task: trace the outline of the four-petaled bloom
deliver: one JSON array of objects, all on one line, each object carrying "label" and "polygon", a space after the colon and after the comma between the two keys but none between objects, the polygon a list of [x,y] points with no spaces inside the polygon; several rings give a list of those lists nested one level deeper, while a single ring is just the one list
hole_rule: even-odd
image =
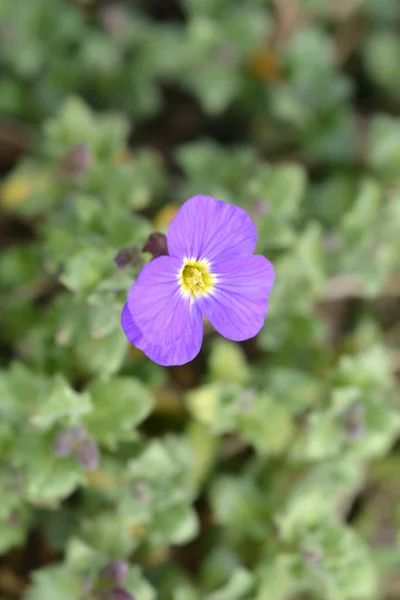
[{"label": "four-petaled bloom", "polygon": [[271,262],[262,255],[253,255],[257,240],[256,226],[245,210],[210,197],[199,195],[186,201],[173,219],[167,234],[168,256],[161,256],[146,264],[130,289],[121,317],[122,327],[129,341],[155,362],[164,366],[181,365],[192,360],[200,351],[203,335],[202,315],[207,318],[219,333],[230,340],[241,341],[255,336],[261,330],[268,308],[268,296],[274,283],[274,271]]}]

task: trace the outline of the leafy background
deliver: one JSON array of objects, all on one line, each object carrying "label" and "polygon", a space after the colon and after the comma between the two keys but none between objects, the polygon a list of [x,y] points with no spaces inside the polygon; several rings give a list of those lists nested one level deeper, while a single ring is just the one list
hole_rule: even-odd
[{"label": "leafy background", "polygon": [[[0,287],[0,600],[395,600],[400,598],[400,505],[399,438],[400,302],[400,9],[398,0],[145,0],[115,3],[93,0],[0,0]],[[201,354],[189,365],[167,369],[155,365],[128,344],[119,327],[119,314],[128,288],[150,254],[141,251],[152,231],[165,232],[180,203],[199,192],[243,206],[255,219],[259,233],[258,251],[274,261],[277,277],[267,322],[257,338],[238,345],[222,339],[208,325]]]}]

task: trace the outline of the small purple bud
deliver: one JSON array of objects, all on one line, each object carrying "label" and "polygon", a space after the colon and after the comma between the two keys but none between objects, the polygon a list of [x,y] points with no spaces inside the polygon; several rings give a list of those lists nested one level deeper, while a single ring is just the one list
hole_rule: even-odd
[{"label": "small purple bud", "polygon": [[116,255],[114,259],[114,263],[118,268],[122,268],[130,264],[131,260],[131,254],[130,250],[126,249],[121,249]]},{"label": "small purple bud", "polygon": [[306,549],[301,552],[301,557],[303,562],[309,566],[313,566],[319,564],[322,560],[322,556],[319,552],[312,550],[308,550]]},{"label": "small purple bud", "polygon": [[74,426],[64,430],[58,434],[55,439],[53,447],[54,451],[57,456],[65,456],[69,455],[72,451],[76,444],[85,439],[86,433],[83,428],[78,426]]},{"label": "small purple bud", "polygon": [[349,407],[346,415],[347,419],[347,423],[346,424],[349,437],[355,440],[359,439],[365,434],[366,426],[365,428],[364,407],[360,404],[354,404]]},{"label": "small purple bud", "polygon": [[119,585],[123,583],[127,576],[129,567],[126,561],[121,560],[119,561],[115,561],[110,563],[103,568],[101,572],[101,578],[107,580],[110,584],[115,585]]},{"label": "small purple bud", "polygon": [[348,428],[348,433],[350,437],[354,440],[357,440],[362,438],[365,434],[366,428],[365,430],[365,425],[361,424],[357,424],[352,426]]},{"label": "small purple bud", "polygon": [[267,200],[259,198],[255,198],[251,201],[250,208],[251,212],[256,216],[260,217],[265,216],[268,212],[269,208],[269,204]]},{"label": "small purple bud", "polygon": [[76,459],[81,465],[85,470],[90,471],[96,470],[98,466],[99,462],[99,452],[98,447],[96,443],[93,439],[89,437],[85,437],[80,443],[75,446],[73,453]]},{"label": "small purple bud", "polygon": [[73,177],[78,177],[84,174],[89,167],[92,160],[92,156],[90,151],[86,144],[82,143],[78,143],[72,148],[62,160],[60,166],[62,171],[67,175]]},{"label": "small purple bud", "polygon": [[153,259],[164,255],[168,255],[167,240],[166,235],[162,233],[157,232],[151,234],[148,239],[144,247],[143,248],[143,252],[148,252],[153,255]]},{"label": "small purple bud", "polygon": [[142,258],[137,248],[123,248],[115,255],[114,259],[114,263],[117,267],[121,269],[129,265],[136,266],[141,266],[142,262]]}]

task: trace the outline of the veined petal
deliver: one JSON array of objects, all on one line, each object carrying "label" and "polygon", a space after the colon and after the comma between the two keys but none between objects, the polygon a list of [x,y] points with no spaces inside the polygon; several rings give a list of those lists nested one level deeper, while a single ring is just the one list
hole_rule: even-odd
[{"label": "veined petal", "polygon": [[146,340],[154,344],[164,345],[175,341],[181,338],[184,332],[189,326],[194,308],[189,295],[183,295],[179,281],[179,274],[182,264],[182,260],[169,256],[159,256],[144,266],[137,279],[128,292],[128,302],[129,310],[135,323]]},{"label": "veined petal", "polygon": [[200,260],[204,259],[212,262],[223,254],[233,256],[251,256],[255,249],[257,241],[257,231],[254,223],[246,211],[239,207],[220,201],[208,196],[199,195],[191,198],[184,203],[172,221],[167,234],[168,251],[171,256]]},{"label": "veined petal", "polygon": [[154,362],[163,366],[173,366],[182,365],[194,359],[200,351],[203,335],[203,329],[201,313],[197,306],[191,313],[192,317],[188,328],[179,340],[165,345],[153,344],[145,339],[134,322],[130,313],[127,302],[123,308],[121,316],[121,324],[124,332],[130,343],[140,349]]},{"label": "veined petal", "polygon": [[216,282],[213,290],[210,294],[197,297],[196,302],[203,314],[220,334],[231,340],[240,341],[254,337],[262,328],[268,308],[268,296],[272,288],[274,280],[274,271],[271,262],[263,256],[256,255],[249,257],[224,257],[213,263],[213,270],[216,275]]}]

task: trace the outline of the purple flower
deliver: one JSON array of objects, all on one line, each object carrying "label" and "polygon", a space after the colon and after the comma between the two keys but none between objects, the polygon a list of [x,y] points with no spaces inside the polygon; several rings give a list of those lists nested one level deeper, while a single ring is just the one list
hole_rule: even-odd
[{"label": "purple flower", "polygon": [[274,283],[274,272],[272,264],[264,256],[253,255],[257,240],[257,232],[253,221],[243,209],[217,200],[211,197],[198,195],[185,202],[172,221],[167,234],[168,256],[161,256],[146,264],[130,289],[121,317],[122,328],[130,342],[141,350],[153,361],[164,366],[181,365],[192,360],[200,350],[203,334],[202,315],[207,318],[219,333],[230,340],[241,341],[255,336],[262,328],[268,308],[268,296]]}]

